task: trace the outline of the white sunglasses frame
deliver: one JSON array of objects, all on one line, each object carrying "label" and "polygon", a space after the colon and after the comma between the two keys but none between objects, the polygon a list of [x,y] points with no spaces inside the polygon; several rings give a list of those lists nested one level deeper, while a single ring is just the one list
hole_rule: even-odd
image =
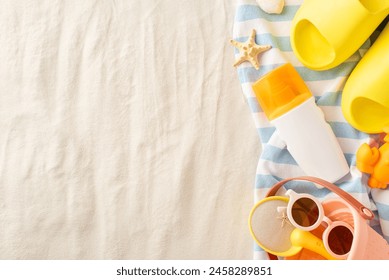
[{"label": "white sunglasses frame", "polygon": [[[289,222],[295,227],[300,229],[304,231],[311,231],[319,227],[322,222],[326,222],[327,226],[323,233],[322,237],[323,243],[325,247],[329,254],[336,258],[340,259],[344,259],[348,256],[349,252],[345,254],[341,255],[334,253],[331,249],[328,243],[328,238],[330,233],[335,227],[339,226],[343,226],[350,230],[350,231],[354,237],[354,231],[352,226],[345,222],[341,221],[332,221],[324,215],[324,210],[322,205],[320,201],[315,197],[309,194],[303,193],[297,193],[290,189],[284,193],[289,196],[289,200],[288,204],[286,208],[286,212]],[[295,202],[302,198],[306,198],[310,199],[315,203],[318,208],[319,212],[318,217],[316,221],[313,225],[306,227],[299,225],[293,218],[292,211],[292,207]],[[279,207],[278,212],[285,211],[285,207]]]}]

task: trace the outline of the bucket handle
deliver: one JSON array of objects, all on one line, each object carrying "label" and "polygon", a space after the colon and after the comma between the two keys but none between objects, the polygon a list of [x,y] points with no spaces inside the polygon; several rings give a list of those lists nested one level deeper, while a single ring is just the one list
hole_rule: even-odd
[{"label": "bucket handle", "polygon": [[280,188],[286,183],[290,181],[299,180],[307,181],[311,182],[316,183],[330,190],[338,195],[351,205],[355,209],[356,209],[359,214],[363,219],[368,220],[372,220],[374,217],[374,213],[368,208],[363,205],[357,200],[352,196],[337,186],[322,179],[316,177],[306,176],[290,178],[281,181],[274,185],[267,193],[266,197],[270,196],[274,196]]}]

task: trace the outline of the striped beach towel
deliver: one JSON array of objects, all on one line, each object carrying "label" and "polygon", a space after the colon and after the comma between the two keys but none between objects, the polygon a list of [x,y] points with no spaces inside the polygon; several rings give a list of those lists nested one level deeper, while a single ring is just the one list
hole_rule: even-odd
[{"label": "striped beach towel", "polygon": [[[243,93],[254,120],[262,147],[257,167],[254,190],[254,202],[263,198],[270,187],[282,179],[305,175],[289,153],[284,142],[280,139],[276,130],[268,121],[257,101],[251,87],[254,82],[268,72],[288,62],[294,66],[306,83],[315,97],[316,103],[323,111],[327,122],[329,123],[335,134],[350,167],[350,173],[335,184],[340,187],[375,212],[376,217],[369,225],[382,235],[389,242],[389,190],[371,189],[367,186],[367,176],[361,173],[356,167],[356,151],[362,143],[369,143],[377,140],[378,135],[370,135],[360,132],[349,125],[344,118],[340,107],[342,90],[347,79],[352,70],[370,46],[369,40],[353,55],[346,61],[336,68],[325,71],[313,71],[303,66],[297,59],[292,51],[289,34],[292,20],[296,12],[302,3],[302,0],[285,0],[285,6],[282,14],[267,14],[260,9],[255,0],[238,0],[235,17],[233,32],[233,39],[242,42],[247,41],[252,29],[256,29],[256,43],[260,45],[272,45],[271,49],[259,55],[260,67],[258,71],[248,62],[242,63],[237,70]],[[309,183],[288,184],[288,188],[291,187],[297,191],[310,193],[322,200],[337,196],[326,189],[320,189]],[[267,259],[267,254],[258,246],[254,244],[254,259]],[[240,52],[235,48],[235,56]]]}]

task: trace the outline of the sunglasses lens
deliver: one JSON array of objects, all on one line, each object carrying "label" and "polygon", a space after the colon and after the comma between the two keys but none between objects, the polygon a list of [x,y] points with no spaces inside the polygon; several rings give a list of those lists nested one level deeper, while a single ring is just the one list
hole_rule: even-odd
[{"label": "sunglasses lens", "polygon": [[297,200],[295,202],[292,207],[292,216],[295,222],[299,225],[303,227],[308,227],[314,225],[317,221],[319,217],[319,209],[317,205],[312,199],[306,198],[305,197]]},{"label": "sunglasses lens", "polygon": [[328,236],[328,245],[331,251],[336,254],[339,255],[343,255],[347,254],[350,250],[352,245],[353,239],[353,234],[349,228],[340,225],[333,228],[330,232]]}]

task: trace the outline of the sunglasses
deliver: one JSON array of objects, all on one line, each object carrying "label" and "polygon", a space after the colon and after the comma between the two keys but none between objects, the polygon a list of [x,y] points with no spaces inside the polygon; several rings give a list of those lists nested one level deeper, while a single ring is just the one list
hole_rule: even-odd
[{"label": "sunglasses", "polygon": [[350,251],[352,244],[354,235],[353,228],[348,223],[341,221],[332,221],[324,215],[324,210],[322,205],[318,199],[309,194],[299,194],[290,189],[286,193],[290,198],[287,207],[278,207],[277,211],[279,212],[286,213],[289,222],[295,227],[304,231],[311,231],[317,229],[321,224],[325,224],[326,227],[322,235],[323,244],[329,254],[338,259],[345,259]]}]

